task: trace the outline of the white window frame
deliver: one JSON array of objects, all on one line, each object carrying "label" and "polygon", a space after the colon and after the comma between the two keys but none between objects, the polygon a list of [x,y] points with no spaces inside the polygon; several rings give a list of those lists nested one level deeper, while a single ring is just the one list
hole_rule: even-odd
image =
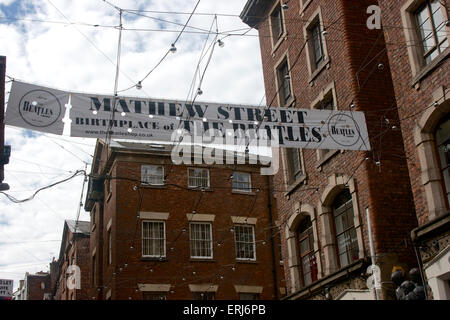
[{"label": "white window frame", "polygon": [[[191,188],[206,188],[206,189],[210,188],[210,176],[209,169],[205,168],[188,168],[188,187]],[[204,178],[200,177],[192,177],[190,174],[192,169],[194,172],[199,170],[206,171],[207,173],[207,186],[203,186],[195,185],[191,184],[191,179],[195,180],[193,181],[198,181]]]},{"label": "white window frame", "polygon": [[[160,186],[161,186],[165,184],[164,179],[164,165],[142,165],[141,168],[141,181],[143,185]],[[144,173],[144,169],[156,168],[160,168],[158,167],[162,168],[162,173],[161,175],[150,173],[148,174]],[[161,179],[161,182],[156,183],[152,183],[151,180],[152,178]]]},{"label": "white window frame", "polygon": [[[252,190],[251,173],[243,172],[233,172],[232,191],[247,192],[251,192]],[[238,181],[237,177],[240,175],[247,175],[249,179],[248,178],[248,182],[245,181]],[[248,188],[246,189],[237,188],[234,183],[239,184],[246,184],[248,183]]]},{"label": "white window frame", "polygon": [[[236,260],[243,261],[256,261],[256,249],[255,230],[255,226],[253,225],[236,224],[235,226],[234,224],[234,232],[236,256]],[[238,232],[237,229],[239,228],[250,229],[252,233],[251,233],[253,240],[251,244],[252,244],[253,252],[253,257],[251,258],[245,258],[239,257],[239,248],[238,243],[244,243],[244,245],[248,245],[251,243],[247,242],[238,241],[237,236]]]},{"label": "white window frame", "polygon": [[[193,259],[213,259],[213,249],[212,228],[212,224],[208,222],[190,222],[189,227],[190,257]],[[209,228],[209,240],[199,239],[194,239],[193,236],[192,225],[207,225]],[[207,256],[193,255],[193,245],[194,243],[198,243],[198,241],[207,242],[205,243],[209,242],[210,250],[210,256]]]},{"label": "white window frame", "polygon": [[[141,236],[142,242],[142,246],[141,253],[142,257],[157,258],[165,258],[166,256],[166,225],[165,221],[161,220],[143,220],[142,223],[142,238]],[[154,238],[144,238],[144,224],[146,224],[147,223],[162,223],[163,225],[163,238],[158,238],[152,239]],[[163,240],[163,255],[157,254],[144,254],[144,241],[146,240],[154,241],[157,240]]]}]

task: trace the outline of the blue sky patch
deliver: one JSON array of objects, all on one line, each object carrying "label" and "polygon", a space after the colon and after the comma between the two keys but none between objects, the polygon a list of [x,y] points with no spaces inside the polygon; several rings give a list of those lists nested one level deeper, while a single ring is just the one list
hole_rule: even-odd
[{"label": "blue sky patch", "polygon": [[[30,1],[23,1],[17,0],[12,2],[12,3],[8,5],[0,4],[0,9],[2,13],[2,15],[8,18],[22,18],[26,15],[36,12],[36,8],[34,4]],[[8,23],[12,23],[15,21],[13,20],[8,20],[7,24]]]}]

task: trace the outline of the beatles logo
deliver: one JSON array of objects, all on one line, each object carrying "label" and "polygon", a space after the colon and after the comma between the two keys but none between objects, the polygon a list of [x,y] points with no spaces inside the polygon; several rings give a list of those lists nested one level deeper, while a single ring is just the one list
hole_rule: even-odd
[{"label": "beatles logo", "polygon": [[332,117],[328,123],[328,128],[330,137],[339,145],[346,147],[349,147],[354,145],[359,141],[360,137],[360,131],[358,126],[355,120],[351,116],[344,114],[337,114]]},{"label": "beatles logo", "polygon": [[61,104],[58,98],[50,92],[43,90],[31,90],[21,98],[19,105],[19,112],[23,120],[28,124],[35,127],[47,127],[55,123],[60,117],[62,110]]}]

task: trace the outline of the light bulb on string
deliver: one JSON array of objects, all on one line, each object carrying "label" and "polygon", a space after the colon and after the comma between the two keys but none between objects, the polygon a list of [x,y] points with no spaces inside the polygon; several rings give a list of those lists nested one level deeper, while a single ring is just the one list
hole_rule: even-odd
[{"label": "light bulb on string", "polygon": [[121,112],[121,116],[124,117],[126,116],[126,112]]},{"label": "light bulb on string", "polygon": [[171,45],[170,52],[172,53],[176,53],[177,51],[177,47],[176,49],[175,44],[172,43]]},{"label": "light bulb on string", "polygon": [[223,48],[225,44],[220,38],[217,42],[219,46],[219,47]]},{"label": "light bulb on string", "polygon": [[140,80],[136,85],[136,89],[141,90],[142,88],[142,84]]}]

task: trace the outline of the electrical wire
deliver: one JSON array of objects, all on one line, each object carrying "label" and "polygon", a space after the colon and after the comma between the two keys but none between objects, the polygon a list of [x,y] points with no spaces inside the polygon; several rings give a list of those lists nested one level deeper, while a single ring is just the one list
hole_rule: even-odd
[{"label": "electrical wire", "polygon": [[87,173],[83,170],[77,170],[74,174],[67,178],[56,182],[44,187],[40,188],[33,193],[32,195],[27,198],[19,200],[12,196],[2,191],[0,194],[2,194],[6,196],[11,202],[16,203],[23,203],[34,199],[35,196],[40,192],[44,190],[48,189],[65,182],[70,180],[76,177],[81,175],[85,175]]}]

